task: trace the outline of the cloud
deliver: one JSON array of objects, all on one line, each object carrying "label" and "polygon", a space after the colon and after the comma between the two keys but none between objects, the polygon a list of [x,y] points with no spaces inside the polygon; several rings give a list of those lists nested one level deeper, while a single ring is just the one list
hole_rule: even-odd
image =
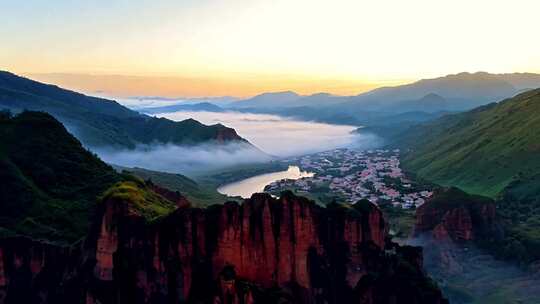
[{"label": "cloud", "polygon": [[248,140],[266,153],[281,157],[295,156],[310,153],[319,152],[341,147],[360,148],[372,148],[381,144],[381,139],[372,134],[364,133],[352,133],[357,127],[295,120],[275,115],[231,112],[219,113],[209,112],[177,112],[160,114],[156,116],[165,117],[176,121],[193,118],[206,124],[212,124],[221,123],[236,130],[238,134]]},{"label": "cloud", "polygon": [[190,174],[213,170],[241,164],[267,162],[272,159],[270,156],[248,144],[244,143],[233,143],[225,145],[219,144],[202,144],[194,146],[160,145],[142,145],[133,150],[96,149],[92,149],[100,158],[109,163],[127,167],[139,167],[164,172]]},{"label": "cloud", "polygon": [[[357,127],[349,126],[342,126],[311,122],[298,121],[273,115],[230,112],[224,113],[201,112],[178,112],[159,115],[175,120],[194,118],[206,124],[213,124],[220,123],[235,128],[239,135],[249,140],[255,147],[246,143],[212,144],[201,144],[193,146],[181,146],[169,144],[141,145],[133,150],[125,149],[121,150],[109,148],[91,148],[100,158],[109,163],[127,167],[139,167],[159,171],[192,175],[196,175],[213,170],[220,169],[241,164],[260,163],[269,161],[274,157],[288,157],[318,152],[343,147],[363,149],[373,148],[381,144],[381,139],[372,134],[356,133],[352,132]],[[76,129],[70,128],[70,131],[76,133]]]}]

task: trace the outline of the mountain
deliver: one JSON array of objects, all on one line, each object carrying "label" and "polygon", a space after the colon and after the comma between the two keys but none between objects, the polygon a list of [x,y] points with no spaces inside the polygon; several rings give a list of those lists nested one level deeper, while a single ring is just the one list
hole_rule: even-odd
[{"label": "mountain", "polygon": [[293,102],[300,98],[301,96],[291,91],[285,91],[287,92],[282,92],[264,93],[245,100],[241,100],[233,103],[229,106],[232,108],[270,108],[285,107],[294,106]]},{"label": "mountain", "polygon": [[[172,191],[127,174],[119,174],[87,150],[51,114],[25,111],[13,117],[3,112],[0,117],[0,293],[5,303],[90,303],[95,304],[162,303],[312,303],[319,301],[326,303],[447,303],[437,286],[422,270],[422,251],[420,247],[401,246],[389,240],[387,226],[382,213],[377,206],[365,200],[351,206],[332,204],[322,207],[307,199],[285,191],[279,198],[266,194],[256,194],[242,203],[232,202],[195,209],[181,191]],[[196,183],[178,175],[180,187],[196,188]]]},{"label": "mountain", "polygon": [[198,112],[202,111],[211,112],[224,112],[224,109],[216,105],[206,102],[201,103],[191,104],[181,104],[165,106],[145,108],[140,111],[149,114],[166,113],[182,111],[193,112]]},{"label": "mountain", "polygon": [[392,87],[379,88],[356,96],[348,97],[346,102],[338,105],[341,111],[352,113],[370,111],[389,112],[398,113],[412,111],[436,112],[443,111],[464,111],[509,97],[521,92],[525,87],[534,88],[540,87],[540,74],[493,74],[482,72],[476,73],[460,73],[432,79],[425,79],[409,84]]},{"label": "mountain", "polygon": [[496,215],[496,207],[494,201],[488,198],[476,195],[470,195],[454,187],[445,189],[436,189],[432,198],[416,209],[416,221],[413,234],[415,238],[426,234],[437,241],[463,243],[470,241],[486,240],[494,237],[498,229]]},{"label": "mountain", "polygon": [[174,98],[155,96],[134,96],[132,97],[119,99],[119,103],[131,109],[142,112],[148,108],[155,108],[168,106],[181,105],[192,105],[204,103],[208,103],[220,107],[225,107],[229,105],[234,102],[240,100],[237,98],[225,96],[221,97],[212,97],[190,98],[186,98],[178,97]]},{"label": "mountain", "polygon": [[[440,184],[457,186],[468,192],[494,197],[512,185],[515,189],[515,181],[532,186],[536,184],[535,178],[540,172],[540,160],[537,156],[539,151],[540,133],[540,89],[520,94],[512,98],[480,107],[468,112],[446,116],[431,122],[410,129],[398,139],[398,145],[409,150],[403,159],[403,167],[414,172],[419,176]],[[538,196],[538,193],[530,192],[526,195]]]},{"label": "mountain", "polygon": [[5,234],[13,234],[32,235],[33,237],[70,243],[80,238],[88,229],[90,214],[99,195],[116,182],[120,180],[120,176],[109,166],[83,148],[79,141],[67,132],[63,125],[48,114],[40,112],[23,112],[13,117],[4,114],[0,119],[0,230]]},{"label": "mountain", "polygon": [[[512,96],[518,92],[516,88],[496,74],[491,74],[483,72],[476,73],[463,73],[431,79],[425,79],[410,84],[393,87],[387,87],[376,89],[371,91],[351,98],[346,105],[351,106],[355,105],[378,109],[394,105],[405,100],[415,100],[420,99],[429,94],[436,94],[454,103],[451,110],[459,110],[470,109],[477,106]],[[538,82],[536,86],[540,86],[540,82]]]},{"label": "mountain", "polygon": [[[540,162],[539,154],[540,148],[540,89],[534,89],[499,102],[485,105],[464,113],[448,115],[432,121],[412,127],[395,136],[392,146],[402,148],[402,167],[422,179],[445,186],[455,186],[471,194],[483,195],[495,199],[497,220],[501,222],[504,233],[500,235],[489,234],[480,239],[485,247],[500,258],[516,260],[521,263],[529,264],[540,259]],[[446,221],[429,214],[424,219],[432,219],[437,225],[448,224],[452,216],[462,213],[458,205],[448,216]],[[450,210],[443,205],[429,204],[438,210]],[[456,219],[455,223],[468,221]],[[461,198],[455,201],[467,201]],[[427,206],[421,210],[430,210]]]},{"label": "mountain", "polygon": [[245,141],[232,129],[219,124],[208,126],[202,124],[192,119],[176,122],[162,118],[154,118],[131,110],[111,100],[87,96],[51,85],[41,83],[6,72],[0,71],[0,108],[9,109],[13,111],[30,110],[48,112],[60,121],[87,146],[94,147],[100,147],[133,148],[139,144],[167,143],[176,144],[196,144],[201,142],[214,141],[220,142],[231,141]]},{"label": "mountain", "polygon": [[433,93],[430,93],[416,100],[409,100],[401,101],[395,104],[396,112],[406,113],[409,112],[416,112],[414,111],[429,113],[444,111],[451,109],[452,107],[448,100],[441,96]]},{"label": "mountain", "polygon": [[[505,74],[493,74],[482,72],[476,73],[462,73],[431,79],[425,79],[409,84],[391,87],[380,88],[354,96],[338,96],[322,93],[309,96],[299,96],[293,93],[265,94],[259,95],[265,102],[257,102],[258,97],[234,103],[232,107],[240,104],[243,110],[252,112],[276,114],[294,117],[300,119],[334,123],[368,126],[395,125],[394,119],[389,116],[396,114],[425,112],[430,113],[465,111],[489,103],[513,96],[529,88],[540,88],[540,74],[525,73]],[[411,122],[419,122],[423,119],[421,114],[418,120],[410,115]]]},{"label": "mountain", "polygon": [[506,81],[516,88],[516,89],[521,91],[531,89],[538,88],[540,83],[540,74],[528,73],[508,73],[504,74],[498,74],[498,77]]}]

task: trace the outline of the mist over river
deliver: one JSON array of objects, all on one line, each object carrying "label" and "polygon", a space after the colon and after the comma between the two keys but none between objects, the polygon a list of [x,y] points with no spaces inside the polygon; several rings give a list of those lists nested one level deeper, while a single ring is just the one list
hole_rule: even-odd
[{"label": "mist over river", "polygon": [[192,118],[208,125],[220,123],[228,127],[234,128],[238,134],[265,152],[273,156],[286,157],[318,152],[344,147],[371,148],[381,142],[375,135],[352,133],[358,127],[295,120],[275,115],[232,112],[175,112],[155,115],[177,121]]},{"label": "mist over river", "polygon": [[325,151],[337,148],[352,148],[369,149],[381,144],[381,139],[372,134],[353,132],[358,127],[295,120],[274,115],[231,112],[174,112],[155,115],[177,121],[191,118],[208,125],[220,123],[228,127],[234,128],[239,135],[246,139],[258,149],[249,144],[234,142],[226,144],[205,143],[194,145],[150,144],[137,146],[136,149],[125,149],[121,150],[109,148],[92,149],[106,162],[126,167],[139,167],[159,171],[184,174],[193,176],[212,171],[244,164],[265,163],[276,157],[290,157]]}]

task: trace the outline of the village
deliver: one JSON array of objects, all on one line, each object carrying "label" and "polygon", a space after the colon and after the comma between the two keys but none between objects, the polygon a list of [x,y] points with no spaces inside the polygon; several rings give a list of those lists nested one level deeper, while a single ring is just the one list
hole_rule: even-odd
[{"label": "village", "polygon": [[419,184],[407,177],[400,167],[399,150],[370,150],[337,149],[329,151],[282,160],[287,163],[297,165],[301,170],[314,173],[313,177],[306,177],[295,180],[279,180],[266,186],[265,191],[276,194],[284,190],[290,190],[306,195],[323,203],[327,203],[331,200],[346,202],[352,204],[362,199],[366,199],[377,204],[390,204],[395,207],[406,209],[416,208],[424,203],[433,193],[428,186]]}]

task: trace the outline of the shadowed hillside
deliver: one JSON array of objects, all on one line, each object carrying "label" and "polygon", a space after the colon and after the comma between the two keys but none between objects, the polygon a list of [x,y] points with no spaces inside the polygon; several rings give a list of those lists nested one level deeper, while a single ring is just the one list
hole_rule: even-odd
[{"label": "shadowed hillside", "polygon": [[168,143],[175,144],[194,144],[206,142],[246,141],[237,135],[234,129],[228,128],[220,124],[209,126],[204,125],[192,119],[176,122],[167,119],[150,117],[131,110],[111,100],[88,96],[51,85],[41,83],[6,72],[0,71],[0,108],[9,109],[13,111],[30,110],[48,112],[60,121],[87,146],[98,147],[108,146],[119,148],[133,148],[138,144]]},{"label": "shadowed hillside", "polygon": [[88,228],[89,217],[98,196],[109,187],[120,179],[119,175],[110,167],[84,148],[58,121],[48,114],[40,112],[23,112],[12,118],[4,114],[0,120],[0,180],[2,184],[0,188],[0,225],[6,234],[20,234],[52,240],[71,242],[81,237]]}]

